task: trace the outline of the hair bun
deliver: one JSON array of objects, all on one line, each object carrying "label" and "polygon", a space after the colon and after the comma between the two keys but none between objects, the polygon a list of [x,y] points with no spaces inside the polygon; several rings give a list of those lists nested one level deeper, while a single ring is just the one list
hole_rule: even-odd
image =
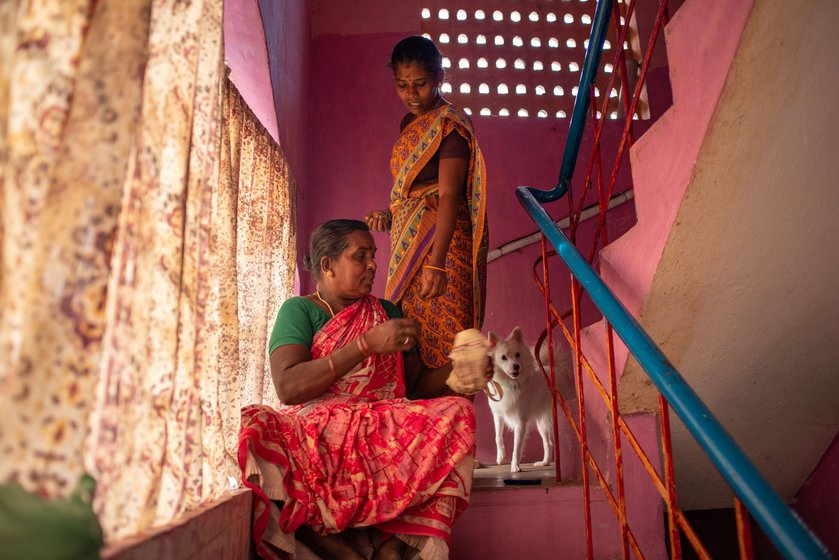
[{"label": "hair bun", "polygon": [[305,254],[303,258],[303,265],[304,269],[309,271],[313,270],[311,258],[309,254]]}]

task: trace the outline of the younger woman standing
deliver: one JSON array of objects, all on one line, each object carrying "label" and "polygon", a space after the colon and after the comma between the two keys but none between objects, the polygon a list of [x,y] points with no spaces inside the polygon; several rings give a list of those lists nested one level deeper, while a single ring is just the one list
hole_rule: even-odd
[{"label": "younger woman standing", "polygon": [[482,328],[485,304],[487,240],[485,165],[470,117],[443,98],[440,91],[443,81],[442,55],[432,41],[419,35],[400,40],[392,52],[391,62],[397,94],[408,111],[401,123],[401,134],[393,148],[390,166],[394,181],[388,210],[369,212],[364,219],[372,229],[391,232],[391,248],[385,297],[401,305],[403,313],[420,323],[418,345],[421,357],[428,367],[438,367],[447,362],[454,334],[468,328]]}]

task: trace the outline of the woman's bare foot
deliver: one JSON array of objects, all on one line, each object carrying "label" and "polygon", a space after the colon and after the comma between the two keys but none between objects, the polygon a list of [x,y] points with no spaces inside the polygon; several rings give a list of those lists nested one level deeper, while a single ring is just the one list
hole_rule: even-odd
[{"label": "woman's bare foot", "polygon": [[379,548],[378,547],[373,557],[373,560],[402,560],[402,555],[407,545],[401,540],[395,536],[392,537],[383,542]]},{"label": "woman's bare foot", "polygon": [[375,531],[371,528],[359,528],[355,529],[347,529],[342,534],[347,542],[364,558],[370,558],[373,556],[375,549],[372,539],[372,532]]},{"label": "woman's bare foot", "polygon": [[296,533],[296,537],[320,557],[326,560],[367,560],[359,552],[339,535],[321,535],[308,526],[302,526]]}]

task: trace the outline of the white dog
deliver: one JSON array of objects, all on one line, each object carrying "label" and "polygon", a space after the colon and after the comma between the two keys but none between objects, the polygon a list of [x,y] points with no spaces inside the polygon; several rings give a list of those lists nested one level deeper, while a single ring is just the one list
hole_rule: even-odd
[{"label": "white dog", "polygon": [[[515,327],[507,339],[500,340],[491,332],[487,335],[494,347],[490,352],[494,367],[493,380],[500,384],[504,394],[498,403],[489,398],[489,405],[494,419],[498,464],[503,464],[506,454],[503,435],[505,426],[513,431],[513,449],[511,463],[511,472],[521,472],[520,461],[526,434],[530,425],[535,423],[542,440],[543,450],[543,459],[533,464],[536,468],[550,465],[553,457],[553,424],[552,401],[549,389],[536,362],[532,351],[525,342],[520,327]],[[558,386],[564,396],[574,398],[571,356],[564,348],[555,348],[554,357]],[[542,358],[543,364],[549,360]]]}]

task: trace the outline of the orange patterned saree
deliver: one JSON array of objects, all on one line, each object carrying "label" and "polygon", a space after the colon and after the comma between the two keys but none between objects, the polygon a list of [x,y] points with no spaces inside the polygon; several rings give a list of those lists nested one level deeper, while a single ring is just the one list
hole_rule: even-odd
[{"label": "orange patterned saree", "polygon": [[[487,230],[485,184],[486,169],[471,121],[466,114],[447,104],[418,117],[406,126],[393,149],[390,165],[394,180],[391,196],[391,251],[385,297],[395,303],[401,303],[403,313],[419,322],[421,329],[418,344],[423,361],[430,367],[439,367],[447,362],[455,333],[468,328],[482,328],[486,291]],[[465,189],[465,199],[459,209],[454,233],[446,258],[448,285],[446,293],[432,300],[423,300],[420,296],[422,268],[429,258],[436,228],[438,185],[434,184],[411,191],[413,180],[438,150],[443,139],[449,133],[459,133],[468,141],[470,153]]]},{"label": "orange patterned saree", "polygon": [[[261,405],[243,407],[238,456],[245,484],[254,490],[254,535],[258,553],[271,559],[294,553],[293,531],[305,524],[324,534],[341,532],[345,529],[374,526],[398,536],[416,548],[446,552],[453,521],[468,503],[473,465],[471,455],[474,445],[475,421],[471,403],[457,396],[415,401],[406,400],[401,353],[370,356],[318,398],[308,403],[275,410]],[[315,335],[310,352],[313,359],[321,358],[348,344],[375,325],[387,319],[386,312],[377,299],[369,295],[335,315]],[[426,554],[427,557],[444,558],[445,554]]]}]

